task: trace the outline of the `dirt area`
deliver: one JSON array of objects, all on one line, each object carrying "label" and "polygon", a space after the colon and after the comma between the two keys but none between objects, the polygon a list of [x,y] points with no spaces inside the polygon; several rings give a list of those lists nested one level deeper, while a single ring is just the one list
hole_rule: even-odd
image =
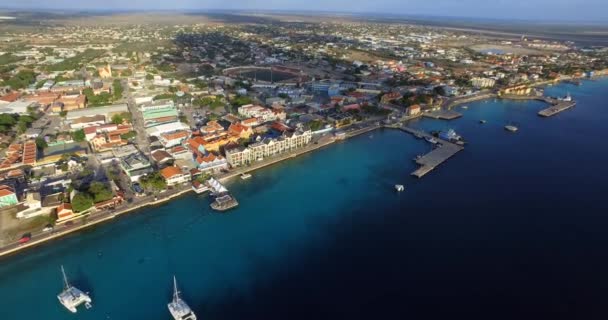
[{"label": "dirt area", "polygon": [[29,219],[20,220],[15,217],[16,210],[5,210],[0,213],[0,246],[2,246],[14,242],[24,234],[30,232],[33,234],[38,233],[43,229],[45,225],[51,222],[51,218],[48,216],[41,216]]},{"label": "dirt area", "polygon": [[368,52],[356,50],[347,50],[345,53],[347,58],[344,60],[351,61],[360,61],[365,63],[369,63],[374,62],[378,60],[385,60],[387,59],[369,52]]},{"label": "dirt area", "polygon": [[476,51],[481,52],[489,50],[500,50],[506,53],[511,53],[519,55],[538,55],[547,54],[549,51],[543,51],[532,49],[514,46],[509,45],[493,44],[487,43],[489,44],[479,44],[471,46],[469,48]]}]

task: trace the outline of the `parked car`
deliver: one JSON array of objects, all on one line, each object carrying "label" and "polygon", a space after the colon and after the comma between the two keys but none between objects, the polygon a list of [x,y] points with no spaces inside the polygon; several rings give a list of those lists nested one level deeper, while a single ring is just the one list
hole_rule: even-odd
[{"label": "parked car", "polygon": [[132,186],[132,190],[137,193],[139,194],[143,194],[144,192],[144,191],[140,184],[138,183],[133,183]]},{"label": "parked car", "polygon": [[29,242],[31,239],[31,233],[27,233],[23,235],[22,236],[19,240],[18,242],[19,244],[23,244]]},{"label": "parked car", "polygon": [[43,229],[42,231],[45,232],[52,232],[54,229],[53,225],[49,224],[47,224]]}]

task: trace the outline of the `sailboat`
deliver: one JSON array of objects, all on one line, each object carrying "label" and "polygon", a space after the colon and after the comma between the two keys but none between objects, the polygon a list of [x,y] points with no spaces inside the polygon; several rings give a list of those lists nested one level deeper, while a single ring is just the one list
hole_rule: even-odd
[{"label": "sailboat", "polygon": [[174,277],[174,289],[173,300],[168,304],[168,308],[171,314],[175,320],[197,320],[196,316],[187,304],[180,298],[175,276]]},{"label": "sailboat", "polygon": [[63,265],[61,266],[62,276],[63,274],[64,289],[57,297],[62,305],[67,309],[73,313],[77,313],[77,307],[84,303],[86,309],[90,309],[92,306],[91,304],[92,300],[89,295],[83,292],[77,288],[71,285],[68,281]]}]

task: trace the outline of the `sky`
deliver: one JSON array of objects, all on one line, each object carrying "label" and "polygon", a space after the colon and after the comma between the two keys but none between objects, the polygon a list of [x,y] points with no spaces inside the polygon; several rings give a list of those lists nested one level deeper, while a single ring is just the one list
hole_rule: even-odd
[{"label": "sky", "polygon": [[[21,0],[17,1],[0,0],[0,7],[31,9],[117,10],[200,10],[217,9],[240,10],[298,10],[366,13],[364,12],[416,15],[446,16],[509,19],[538,20],[560,20],[581,21],[590,20],[608,23],[608,0],[364,0],[260,0],[109,0],[100,1],[66,0]],[[1,4],[5,1],[11,3]]]}]

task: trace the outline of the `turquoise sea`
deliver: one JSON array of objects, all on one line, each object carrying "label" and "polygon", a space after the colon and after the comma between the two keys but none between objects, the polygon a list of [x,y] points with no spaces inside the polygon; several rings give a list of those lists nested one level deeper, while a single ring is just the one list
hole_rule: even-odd
[{"label": "turquoise sea", "polygon": [[[412,158],[429,150],[429,144],[399,131],[387,130],[375,131],[254,173],[250,181],[235,180],[227,185],[242,205],[226,214],[212,213],[206,196],[189,195],[162,206],[146,209],[0,261],[0,319],[171,319],[166,306],[171,298],[171,276],[176,275],[183,295],[201,319],[435,319],[450,316],[474,319],[604,319],[608,314],[608,206],[605,201],[608,184],[608,151],[605,136],[608,119],[608,79],[585,82],[583,86],[563,85],[546,88],[547,95],[573,94],[579,105],[552,118],[540,118],[535,113],[545,106],[538,102],[486,101],[471,103],[462,118],[451,122],[423,119],[410,124],[426,130],[454,129],[468,140],[467,148],[421,180],[409,176],[416,166]],[[60,269],[62,263],[74,285],[92,294],[94,308],[71,314],[58,304],[56,295],[62,288]],[[521,129],[515,134],[503,130],[505,124],[514,123]],[[393,184],[405,184],[405,192],[396,194]]]}]

